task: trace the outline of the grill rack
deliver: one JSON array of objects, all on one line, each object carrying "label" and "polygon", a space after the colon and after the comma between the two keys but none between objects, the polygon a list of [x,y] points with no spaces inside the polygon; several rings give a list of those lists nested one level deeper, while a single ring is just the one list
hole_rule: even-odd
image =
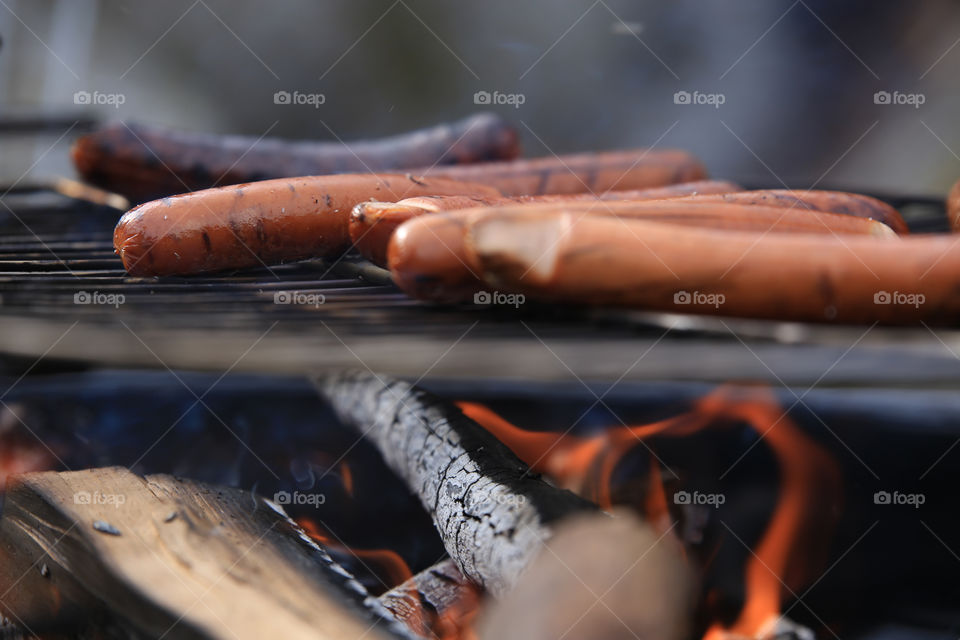
[{"label": "grill rack", "polygon": [[[807,325],[614,310],[595,310],[525,305],[520,309],[428,305],[408,298],[390,282],[388,273],[352,255],[336,262],[311,260],[265,269],[193,277],[131,278],[112,249],[112,230],[122,210],[64,192],[55,184],[34,184],[7,189],[0,201],[0,352],[30,365],[38,358],[78,366],[162,367],[222,371],[228,368],[289,373],[333,367],[364,366],[398,375],[482,378],[568,379],[572,376],[602,380],[649,379],[727,380],[731,376],[808,385],[830,370],[829,384],[948,385],[960,380],[960,364],[948,346],[960,343],[958,332],[917,329],[874,329],[846,354],[866,328]],[[902,210],[913,231],[938,231],[947,228],[942,202],[934,197],[878,196]],[[294,291],[313,296],[308,304],[277,304],[275,294]],[[122,304],[78,304],[84,294],[107,303],[110,295],[123,295]]]}]

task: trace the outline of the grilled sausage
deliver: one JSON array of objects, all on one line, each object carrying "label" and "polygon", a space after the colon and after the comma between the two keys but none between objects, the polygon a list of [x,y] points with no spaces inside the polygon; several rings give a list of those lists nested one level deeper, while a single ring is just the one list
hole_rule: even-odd
[{"label": "grilled sausage", "polygon": [[797,321],[827,321],[853,323],[955,323],[960,317],[960,247],[951,236],[906,237],[896,242],[881,242],[868,237],[770,234],[758,239],[757,234],[699,228],[677,233],[675,226],[642,220],[620,220],[598,216],[581,217],[566,211],[544,211],[536,215],[490,211],[472,218],[466,228],[468,261],[481,271],[486,282],[498,289],[523,293],[530,299],[579,304],[611,305],[676,312],[688,312]]},{"label": "grilled sausage", "polygon": [[580,193],[589,192],[598,193],[610,190],[625,190],[646,188],[706,179],[706,170],[696,158],[684,151],[636,149],[632,150],[576,154],[448,167],[435,167],[423,172],[430,175],[491,185],[507,196]]},{"label": "grilled sausage", "polygon": [[519,203],[561,202],[607,200],[647,200],[668,198],[696,194],[725,193],[739,191],[741,187],[729,182],[708,180],[683,183],[661,187],[623,191],[609,191],[598,194],[587,193],[558,195],[524,196],[487,198],[476,196],[428,196],[408,198],[396,203],[376,202],[360,203],[354,208],[350,218],[350,235],[356,249],[375,264],[386,266],[389,239],[397,227],[408,219],[427,213],[490,206],[500,206]]},{"label": "grilled sausage", "polygon": [[121,194],[136,203],[194,190],[274,178],[318,175],[331,173],[398,170],[413,167],[513,159],[520,153],[517,132],[498,115],[483,113],[455,122],[379,139],[346,143],[266,139],[185,132],[133,124],[114,123],[77,140],[72,151],[73,161],[79,173],[87,182]]},{"label": "grilled sausage", "polygon": [[960,232],[960,180],[952,188],[949,194],[946,204],[946,209],[951,228],[955,232]]},{"label": "grilled sausage", "polygon": [[348,214],[356,203],[370,198],[397,199],[416,195],[469,193],[486,196],[497,195],[493,188],[437,178],[418,178],[396,175],[343,174],[337,175],[271,180],[195,192],[148,202],[129,211],[119,221],[114,234],[114,246],[128,272],[136,276],[156,276],[196,273],[274,264],[310,257],[337,255],[349,247]]},{"label": "grilled sausage", "polygon": [[717,194],[692,195],[684,199],[693,202],[722,202],[734,204],[757,205],[804,209],[842,214],[877,220],[894,230],[897,234],[904,235],[910,233],[907,225],[897,210],[882,201],[864,195],[844,192],[809,190],[783,190],[759,190]]},{"label": "grilled sausage", "polygon": [[[677,199],[656,201],[549,204],[536,204],[488,209],[476,209],[422,216],[404,223],[397,229],[389,243],[388,264],[395,283],[412,297],[443,302],[465,301],[483,287],[478,266],[471,263],[464,242],[464,235],[472,218],[503,212],[502,219],[517,221],[516,242],[524,243],[524,217],[567,212],[576,217],[606,217],[655,221],[670,224],[676,235],[681,236],[689,230],[680,231],[676,225],[781,234],[788,232],[814,234],[873,235],[876,241],[898,238],[890,228],[876,221],[838,214],[769,207],[714,203],[681,202]],[[625,242],[634,242],[642,246],[644,236],[630,237],[628,226],[621,229]]]}]

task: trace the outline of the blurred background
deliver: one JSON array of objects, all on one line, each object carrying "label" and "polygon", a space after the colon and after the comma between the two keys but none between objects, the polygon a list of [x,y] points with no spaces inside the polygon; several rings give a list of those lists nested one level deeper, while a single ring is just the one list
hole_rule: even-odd
[{"label": "blurred background", "polygon": [[[960,175],[960,95],[954,85],[960,57],[960,4],[952,2],[693,0],[666,2],[618,0],[487,0],[468,4],[437,0],[281,0],[237,3],[226,0],[0,0],[0,115],[7,133],[0,144],[0,179],[8,185],[26,173],[28,179],[73,174],[65,151],[91,119],[141,121],[192,130],[289,138],[349,140],[384,135],[453,119],[482,108],[495,109],[518,124],[527,155],[651,145],[689,149],[701,157],[714,175],[757,185],[819,186],[932,194],[944,193]],[[8,135],[39,115],[62,121],[41,135]],[[276,92],[299,93],[301,104],[277,103]],[[501,104],[476,105],[478,92]]]}]

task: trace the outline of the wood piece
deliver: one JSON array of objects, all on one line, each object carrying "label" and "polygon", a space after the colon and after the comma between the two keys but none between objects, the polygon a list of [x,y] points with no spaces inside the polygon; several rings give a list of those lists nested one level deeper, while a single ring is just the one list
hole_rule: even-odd
[{"label": "wood piece", "polygon": [[381,595],[378,599],[383,608],[391,613],[395,619],[406,624],[410,631],[420,636],[429,637],[433,632],[430,621],[443,616],[459,604],[470,598],[476,588],[469,583],[451,559],[447,558],[422,571],[403,583]]},{"label": "wood piece", "polygon": [[404,381],[381,377],[369,372],[349,371],[316,378],[318,385],[344,423],[351,425],[377,446],[387,463],[414,491],[432,517],[449,555],[466,576],[498,597],[509,590],[545,539],[550,538],[550,525],[565,516],[595,510],[596,506],[568,491],[558,489],[538,477],[503,444],[482,427],[464,416],[457,407]]},{"label": "wood piece", "polygon": [[659,534],[630,511],[620,509],[613,518],[602,514],[576,516],[558,526],[555,534],[518,582],[510,597],[497,602],[481,614],[478,629],[481,640],[595,640],[637,638],[677,640],[688,637],[694,598],[693,580],[685,563],[679,543],[669,533]]},{"label": "wood piece", "polygon": [[[132,637],[197,638],[359,638],[386,638],[385,622],[359,605],[366,592],[274,504],[242,490],[214,487],[165,475],[141,477],[117,467],[65,473],[48,472],[18,475],[10,483],[0,527],[0,591],[2,612],[32,631],[82,624],[96,613],[120,624]],[[352,601],[348,589],[357,595]]]}]

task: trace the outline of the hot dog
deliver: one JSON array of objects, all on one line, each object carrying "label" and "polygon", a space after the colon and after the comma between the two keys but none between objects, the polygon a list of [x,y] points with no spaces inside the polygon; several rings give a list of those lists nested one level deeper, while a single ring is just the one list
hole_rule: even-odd
[{"label": "hot dog", "polygon": [[308,257],[336,255],[349,248],[348,215],[354,205],[369,198],[392,199],[431,194],[469,194],[492,196],[498,193],[490,187],[436,178],[419,178],[397,175],[343,174],[337,175],[271,180],[195,192],[148,202],[129,211],[119,221],[114,234],[114,246],[128,272],[136,276],[157,276],[196,273],[274,264]]},{"label": "hot dog", "polygon": [[520,153],[517,132],[498,115],[483,113],[459,121],[380,139],[350,142],[293,141],[184,132],[134,124],[114,123],[77,140],[72,150],[73,161],[80,175],[88,182],[125,196],[136,203],[198,189],[275,178],[349,172],[386,171],[413,167],[513,159]]},{"label": "hot dog", "polygon": [[[749,205],[681,202],[677,199],[657,201],[545,204],[466,210],[422,216],[405,222],[395,232],[388,246],[388,264],[395,283],[412,297],[443,302],[465,301],[484,286],[477,265],[471,263],[464,242],[472,218],[503,212],[503,219],[517,220],[517,242],[525,242],[523,220],[525,216],[556,215],[566,212],[576,217],[601,217],[668,222],[678,236],[688,232],[688,226],[779,234],[788,232],[826,235],[871,235],[876,242],[898,238],[890,228],[876,221],[838,214]],[[642,243],[642,237],[623,240]],[[623,227],[621,231],[629,237],[629,227]]]},{"label": "hot dog", "polygon": [[809,190],[759,190],[717,194],[702,194],[692,195],[684,199],[693,202],[722,202],[734,204],[757,205],[803,209],[843,214],[876,220],[888,226],[898,234],[904,235],[909,233],[908,227],[897,210],[882,201],[864,195],[844,192]]},{"label": "hot dog", "polygon": [[577,194],[507,197],[453,196],[425,196],[405,199],[396,203],[374,202],[358,204],[350,215],[350,235],[356,249],[375,264],[386,266],[387,247],[391,235],[400,224],[413,217],[427,213],[490,206],[499,206],[521,203],[584,201],[606,200],[624,200],[661,199],[696,194],[727,193],[741,190],[739,186],[729,182],[709,180],[683,183],[661,187],[623,191],[609,191],[598,194],[587,193]]},{"label": "hot dog", "polygon": [[960,180],[952,188],[948,196],[946,203],[946,208],[947,214],[951,227],[954,232],[960,232]]},{"label": "hot dog", "polygon": [[687,152],[675,150],[636,149],[632,150],[576,154],[448,167],[436,167],[423,171],[427,175],[486,184],[496,187],[504,196],[563,194],[638,189],[706,179],[706,170],[698,160]]},{"label": "hot dog", "polygon": [[545,211],[535,215],[493,210],[472,217],[465,226],[467,257],[491,287],[523,293],[529,298],[554,302],[620,306],[678,312],[689,312],[798,321],[826,321],[856,323],[955,323],[960,317],[960,247],[951,236],[906,237],[896,242],[879,242],[875,238],[802,234],[769,234],[759,239],[756,234],[700,228],[677,233],[674,226],[642,220],[620,220],[599,216],[579,217],[571,212]]}]

